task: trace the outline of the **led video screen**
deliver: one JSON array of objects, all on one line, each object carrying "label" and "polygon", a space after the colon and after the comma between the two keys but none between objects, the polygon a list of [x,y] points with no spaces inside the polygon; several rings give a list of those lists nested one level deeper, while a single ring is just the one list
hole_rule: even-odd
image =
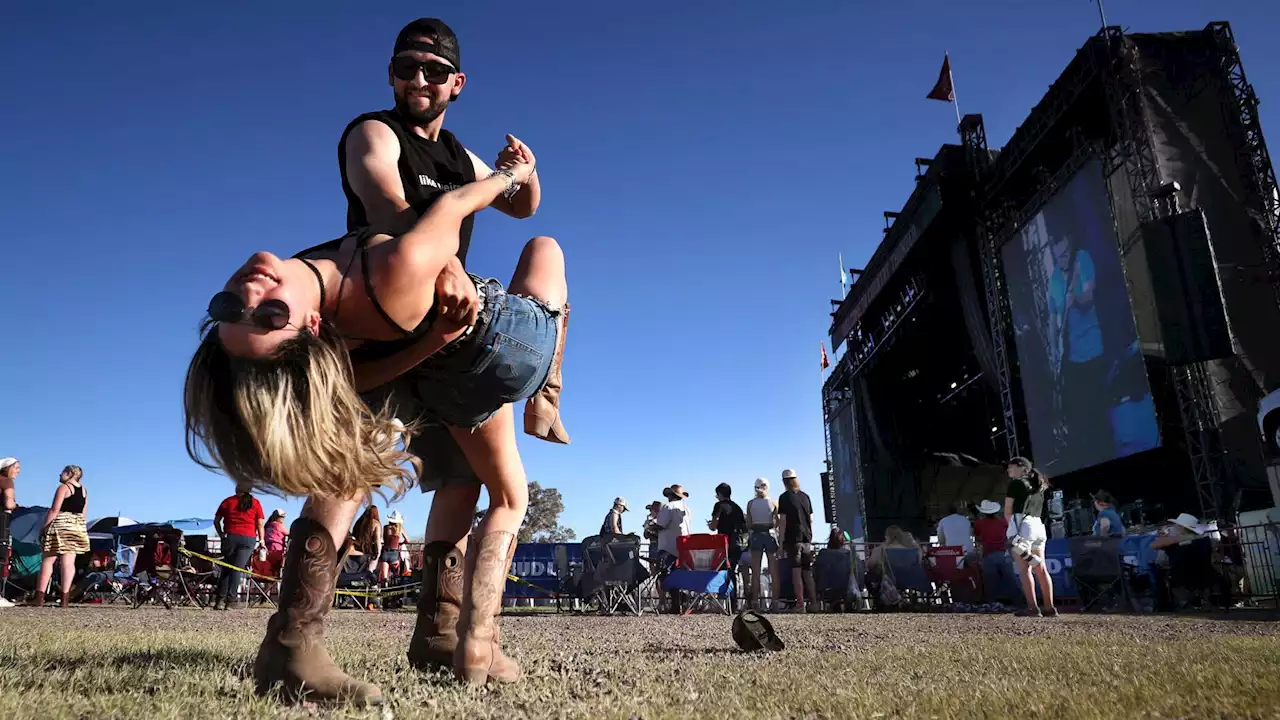
[{"label": "led video screen", "polygon": [[1004,246],[1001,253],[1015,335],[1015,344],[1035,464],[1052,477],[1158,447],[1161,439],[1125,282],[1101,164],[1096,158],[1088,161]]}]

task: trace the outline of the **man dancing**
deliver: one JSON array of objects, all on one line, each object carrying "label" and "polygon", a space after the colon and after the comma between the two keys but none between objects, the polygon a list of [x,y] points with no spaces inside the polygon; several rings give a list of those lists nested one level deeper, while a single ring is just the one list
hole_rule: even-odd
[{"label": "man dancing", "polygon": [[[443,126],[448,105],[459,98],[465,84],[458,39],[450,27],[439,19],[422,18],[405,25],[396,38],[387,74],[395,99],[395,109],[362,114],[349,123],[339,140],[338,154],[344,192],[348,200],[348,230],[368,226],[393,233],[403,232],[446,191],[488,176],[494,171]],[[423,463],[421,491],[435,493],[425,532],[423,589],[418,605],[418,618],[408,652],[410,663],[421,670],[450,666],[455,652],[468,536],[482,484],[445,427],[422,427],[411,448]],[[441,317],[466,327],[477,324],[477,283],[464,269],[475,216],[468,216],[461,226],[458,254],[442,272],[435,286]],[[549,441],[568,444],[570,440],[558,414],[564,329],[569,309],[567,303],[561,314],[560,340],[545,387],[525,404],[524,432]],[[536,212],[542,195],[536,170],[528,181],[490,206],[515,218],[528,218]],[[405,420],[418,415],[423,409],[407,384],[393,381],[367,395],[372,403],[390,399]],[[530,148],[510,134],[494,165],[501,167],[512,161],[535,164]],[[563,267],[563,257],[552,239],[537,236],[528,242],[519,262],[522,268],[536,252],[545,258],[551,250]],[[509,681],[519,678],[519,665],[500,654],[495,634],[496,663],[490,679]],[[355,364],[383,359],[356,349],[351,356]],[[502,561],[509,567],[515,547],[513,542]]]}]

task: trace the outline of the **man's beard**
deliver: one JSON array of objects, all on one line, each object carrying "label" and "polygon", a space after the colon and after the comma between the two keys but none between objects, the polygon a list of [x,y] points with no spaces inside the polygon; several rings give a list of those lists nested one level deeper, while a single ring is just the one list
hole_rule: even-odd
[{"label": "man's beard", "polygon": [[399,113],[416,125],[423,126],[430,124],[443,114],[449,103],[448,99],[438,101],[428,99],[428,106],[422,110],[411,108],[406,95],[396,95],[396,108]]}]

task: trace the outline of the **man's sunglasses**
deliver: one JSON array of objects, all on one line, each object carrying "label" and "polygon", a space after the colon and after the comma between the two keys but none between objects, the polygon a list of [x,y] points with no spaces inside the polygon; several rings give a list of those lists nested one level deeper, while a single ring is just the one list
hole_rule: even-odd
[{"label": "man's sunglasses", "polygon": [[420,61],[414,57],[401,55],[394,57],[392,61],[392,74],[401,81],[412,81],[420,71],[428,84],[442,84],[447,81],[450,75],[456,72],[455,68],[447,64],[433,60]]},{"label": "man's sunglasses", "polygon": [[266,299],[249,313],[246,305],[238,294],[227,291],[223,291],[214,295],[209,302],[208,313],[211,319],[220,323],[239,323],[247,321],[254,326],[266,330],[281,330],[288,325],[291,312],[287,304],[279,299]]}]

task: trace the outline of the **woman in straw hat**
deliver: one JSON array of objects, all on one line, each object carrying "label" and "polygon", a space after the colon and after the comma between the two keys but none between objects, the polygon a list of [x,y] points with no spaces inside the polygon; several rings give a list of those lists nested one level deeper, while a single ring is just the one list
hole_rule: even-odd
[{"label": "woman in straw hat", "polygon": [[42,544],[43,556],[33,606],[40,607],[44,604],[45,590],[50,581],[55,561],[60,561],[60,575],[61,607],[67,608],[75,574],[75,556],[89,551],[89,541],[85,520],[87,497],[82,483],[83,471],[79,466],[67,465],[59,475],[59,484],[44,523]]}]

